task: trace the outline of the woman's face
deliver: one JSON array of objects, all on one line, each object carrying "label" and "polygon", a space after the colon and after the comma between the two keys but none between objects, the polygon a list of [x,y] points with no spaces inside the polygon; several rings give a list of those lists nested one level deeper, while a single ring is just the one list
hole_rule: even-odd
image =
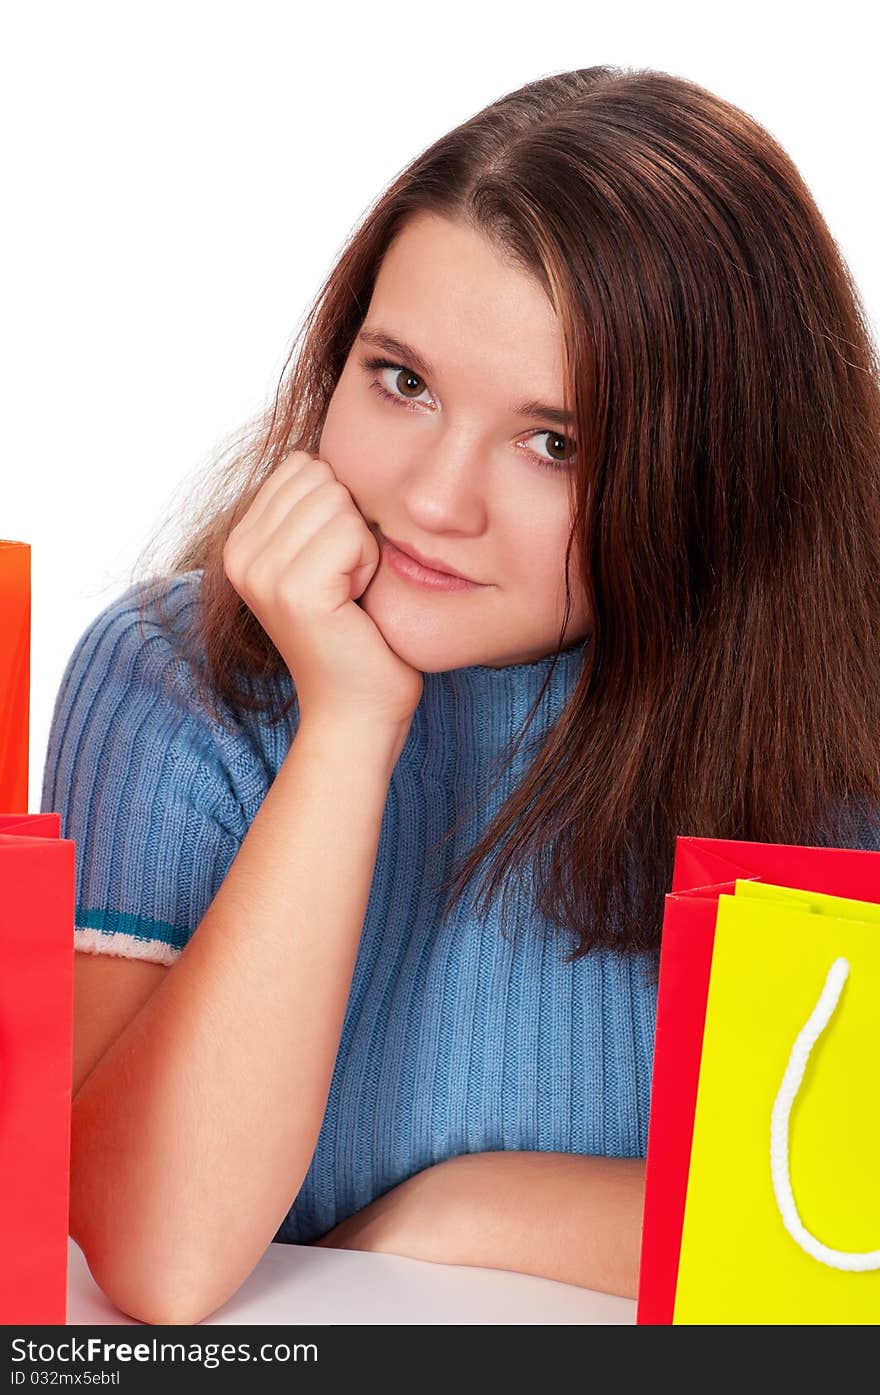
[{"label": "woman's face", "polygon": [[[504,261],[486,239],[461,224],[422,213],[406,225],[382,262],[369,307],[328,407],[318,452],[346,487],[383,549],[379,565],[360,601],[394,651],[413,666],[427,673],[479,664],[496,667],[538,659],[556,650],[565,604],[565,554],[571,525],[574,440],[569,427],[536,404],[561,409],[563,376],[562,343],[557,319],[539,282]],[[463,589],[438,589],[402,574],[384,538],[480,583]],[[589,627],[574,548],[570,573],[572,608],[563,648],[584,639]],[[368,366],[369,360],[385,360],[391,367]],[[381,346],[372,335],[399,341]]]}]

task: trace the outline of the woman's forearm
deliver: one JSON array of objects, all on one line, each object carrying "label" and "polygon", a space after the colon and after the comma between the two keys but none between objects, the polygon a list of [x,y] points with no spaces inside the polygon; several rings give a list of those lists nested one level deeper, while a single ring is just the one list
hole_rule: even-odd
[{"label": "woman's forearm", "polygon": [[343,1222],[316,1243],[323,1246],[387,1252],[438,1263],[470,1265],[526,1273],[633,1299],[637,1294],[646,1160],[570,1154],[503,1150],[454,1156],[409,1178]]},{"label": "woman's forearm", "polygon": [[459,1257],[454,1262],[528,1273],[633,1299],[637,1296],[645,1172],[644,1159],[506,1150],[464,1155],[451,1159],[446,1181],[459,1198],[460,1223],[456,1232]]},{"label": "woman's forearm", "polygon": [[121,1309],[147,1322],[195,1322],[222,1304],[250,1273],[295,1197],[311,1161],[324,1113],[365,914],[390,776],[400,741],[377,732],[300,729],[211,906],[167,976],[86,1078],[72,1103],[70,1233],[81,1246],[98,1283]]}]

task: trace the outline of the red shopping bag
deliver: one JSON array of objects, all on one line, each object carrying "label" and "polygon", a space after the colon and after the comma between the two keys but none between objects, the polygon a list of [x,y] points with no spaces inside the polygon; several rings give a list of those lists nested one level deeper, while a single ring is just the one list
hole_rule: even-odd
[{"label": "red shopping bag", "polygon": [[30,548],[28,544],[0,539],[0,810],[18,810],[26,813],[28,803],[29,682],[30,674]]},{"label": "red shopping bag", "polygon": [[1,814],[0,819],[0,1235],[0,1324],[64,1324],[66,1319],[73,1013],[74,840],[61,839],[59,813]]},{"label": "red shopping bag", "polygon": [[677,837],[672,891],[666,896],[661,950],[637,1314],[638,1324],[672,1323],[674,1314],[718,906],[720,894],[733,895],[737,879],[880,903],[880,852],[692,837]]}]

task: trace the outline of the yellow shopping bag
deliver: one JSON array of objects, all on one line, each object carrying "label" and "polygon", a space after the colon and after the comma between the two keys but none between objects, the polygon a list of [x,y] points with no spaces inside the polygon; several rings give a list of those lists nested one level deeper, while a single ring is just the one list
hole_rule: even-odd
[{"label": "yellow shopping bag", "polygon": [[880,904],[737,879],[734,895],[719,895],[674,1311],[675,1323],[880,1323]]}]

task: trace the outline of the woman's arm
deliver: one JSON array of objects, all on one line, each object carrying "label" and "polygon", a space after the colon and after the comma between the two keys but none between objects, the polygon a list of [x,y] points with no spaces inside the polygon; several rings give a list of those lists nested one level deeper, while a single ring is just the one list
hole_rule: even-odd
[{"label": "woman's arm", "polygon": [[315,1243],[327,1247],[383,1251],[434,1262],[479,1266],[527,1273],[633,1299],[637,1297],[646,1160],[560,1153],[504,1151],[457,1155],[416,1174],[340,1224]]},{"label": "woman's arm", "polygon": [[305,725],[305,719],[222,884],[178,961],[87,1077],[72,1103],[70,1233],[82,1248],[96,1281],[120,1309],[148,1323],[197,1322],[226,1301],[254,1268],[299,1190],[313,1155],[327,1100],[374,868],[388,785],[405,733]]}]

